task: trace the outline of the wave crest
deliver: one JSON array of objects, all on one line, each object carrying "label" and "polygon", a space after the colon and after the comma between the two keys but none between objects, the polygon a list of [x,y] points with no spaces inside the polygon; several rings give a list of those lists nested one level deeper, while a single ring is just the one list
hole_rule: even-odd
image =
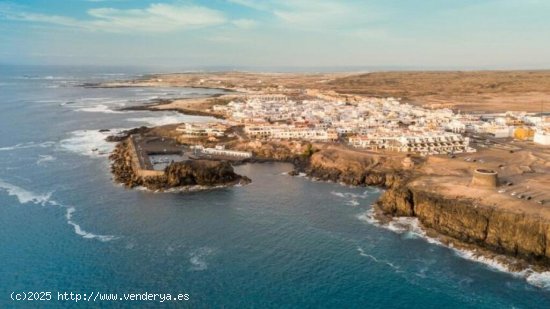
[{"label": "wave crest", "polygon": [[55,206],[65,208],[66,212],[65,216],[67,225],[68,224],[73,227],[76,234],[86,239],[96,239],[103,242],[111,241],[117,238],[116,236],[108,235],[99,235],[88,232],[82,229],[79,224],[75,223],[72,219],[72,216],[76,209],[73,207],[67,207],[51,199],[53,191],[46,194],[37,194],[12,184],[0,179],[0,188],[7,192],[9,196],[15,196],[18,200],[20,204],[26,204],[31,203],[44,206],[47,205]]}]

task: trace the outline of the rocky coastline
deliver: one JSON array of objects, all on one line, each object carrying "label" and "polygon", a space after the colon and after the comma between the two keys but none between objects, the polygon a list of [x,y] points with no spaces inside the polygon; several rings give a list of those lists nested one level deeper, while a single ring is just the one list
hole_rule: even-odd
[{"label": "rocky coastline", "polygon": [[[376,186],[386,189],[374,207],[380,221],[390,221],[394,218],[403,217],[417,218],[424,229],[451,246],[472,249],[492,258],[496,255],[503,255],[517,260],[511,268],[517,269],[525,268],[527,264],[516,262],[521,261],[546,269],[550,266],[550,224],[542,217],[519,210],[503,209],[476,199],[462,196],[446,196],[441,188],[427,188],[416,180],[426,175],[417,168],[409,169],[402,167],[403,156],[394,157],[378,154],[365,154],[361,156],[344,148],[332,145],[295,142],[270,142],[248,141],[231,145],[231,149],[250,151],[255,154],[253,158],[229,163],[225,161],[197,160],[171,164],[162,175],[151,177],[139,177],[133,167],[126,133],[119,143],[111,155],[113,175],[116,181],[130,187],[142,186],[152,190],[164,191],[171,188],[195,186],[213,187],[220,185],[232,185],[251,182],[248,178],[235,173],[232,166],[247,163],[284,162],[293,164],[294,168],[289,174],[294,175],[302,174],[315,179],[342,183],[355,186]],[[420,166],[427,163],[416,157],[416,161]],[[142,132],[147,128],[139,128],[137,132]]]},{"label": "rocky coastline", "polygon": [[459,242],[483,248],[495,253],[504,255],[526,261],[531,264],[547,267],[550,266],[550,223],[541,216],[527,214],[523,212],[503,209],[482,203],[475,199],[460,198],[450,199],[438,193],[415,185],[414,181],[406,180],[387,188],[375,206],[384,214],[393,217],[416,217],[423,226]]},{"label": "rocky coastline", "polygon": [[163,191],[176,188],[184,188],[194,186],[212,187],[223,186],[227,186],[239,184],[246,184],[250,182],[250,178],[235,173],[231,163],[224,161],[196,160],[172,163],[162,172],[157,175],[145,176],[140,175],[134,166],[128,139],[125,139],[117,144],[115,149],[110,156],[112,162],[111,169],[115,181],[123,184],[129,188],[140,186],[156,191]]},{"label": "rocky coastline", "polygon": [[514,210],[505,209],[484,203],[478,199],[455,196],[451,198],[443,194],[436,188],[429,189],[415,181],[423,175],[417,171],[411,171],[400,168],[395,168],[382,164],[365,165],[350,169],[348,164],[336,164],[319,159],[315,153],[308,161],[306,165],[296,170],[294,174],[301,172],[310,177],[320,180],[338,182],[356,186],[378,186],[385,190],[373,208],[378,221],[386,223],[394,218],[405,217],[417,218],[423,229],[432,236],[450,247],[466,249],[486,258],[495,259],[507,257],[500,261],[511,271],[520,271],[534,267],[541,271],[548,271],[550,267],[550,223],[544,217],[524,212],[520,209]]}]

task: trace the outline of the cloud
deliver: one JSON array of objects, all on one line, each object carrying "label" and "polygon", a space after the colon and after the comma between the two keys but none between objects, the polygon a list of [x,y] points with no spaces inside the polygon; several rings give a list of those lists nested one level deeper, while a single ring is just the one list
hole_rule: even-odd
[{"label": "cloud", "polygon": [[334,29],[354,25],[367,23],[375,19],[375,14],[366,4],[362,3],[322,0],[315,1],[311,0],[300,0],[292,1],[288,0],[278,1],[279,6],[273,10],[273,14],[285,23],[296,27],[313,29],[317,28]]},{"label": "cloud", "polygon": [[244,29],[250,29],[256,27],[258,23],[254,20],[248,19],[236,19],[238,20],[233,20],[232,22],[236,27]]},{"label": "cloud", "polygon": [[270,4],[266,1],[262,2],[253,0],[227,0],[228,2],[242,6],[250,8],[257,10],[265,11],[270,9]]},{"label": "cloud", "polygon": [[111,8],[97,8],[88,10],[87,13],[90,18],[85,20],[80,20],[65,16],[30,13],[23,11],[0,7],[0,15],[7,19],[22,21],[52,24],[71,27],[77,27],[95,31],[118,32],[167,32],[179,30],[186,30],[219,25],[226,23],[227,19],[222,12],[205,7],[190,5],[179,5],[159,4],[152,4],[146,8],[142,9],[128,9],[124,10]]},{"label": "cloud", "polygon": [[294,29],[309,30],[323,29],[328,30],[360,25],[367,23],[380,17],[380,13],[375,11],[362,1],[317,0],[268,0],[264,1],[254,0],[227,0],[228,2],[261,11],[269,12],[275,17],[277,22],[286,26],[292,26]]}]

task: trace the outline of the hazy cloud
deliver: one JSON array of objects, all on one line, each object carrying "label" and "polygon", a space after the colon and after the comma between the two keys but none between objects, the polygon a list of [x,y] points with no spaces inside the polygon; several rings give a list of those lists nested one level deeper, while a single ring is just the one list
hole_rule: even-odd
[{"label": "hazy cloud", "polygon": [[256,27],[258,23],[254,20],[250,19],[239,19],[232,21],[232,23],[239,28],[246,29],[250,29]]},{"label": "hazy cloud", "polygon": [[186,30],[219,25],[227,22],[226,18],[222,12],[205,7],[190,5],[178,5],[162,4],[152,4],[146,8],[142,9],[127,9],[101,8],[91,9],[87,11],[90,19],[84,20],[80,20],[63,16],[32,13],[9,8],[7,9],[0,7],[0,15],[13,20],[54,24],[72,27],[78,27],[90,30],[113,32],[128,32],[132,31],[151,32],[167,32],[179,30]]}]

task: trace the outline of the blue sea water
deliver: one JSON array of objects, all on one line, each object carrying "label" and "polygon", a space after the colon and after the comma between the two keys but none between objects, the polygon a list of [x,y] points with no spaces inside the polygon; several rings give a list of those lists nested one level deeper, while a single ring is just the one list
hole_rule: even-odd
[{"label": "blue sea water", "polygon": [[[124,307],[161,305],[153,301],[83,301],[79,302],[58,300],[57,292],[70,292],[83,294],[112,293],[188,293],[189,301],[163,303],[169,307],[219,308],[550,308],[550,294],[542,280],[527,280],[520,276],[498,271],[483,264],[460,257],[457,251],[432,243],[411,231],[398,233],[367,220],[371,205],[381,193],[377,188],[351,187],[284,175],[292,167],[287,164],[252,164],[236,167],[237,171],[250,177],[254,182],[245,186],[189,193],[156,193],[126,189],[112,182],[107,155],[113,145],[102,140],[110,133],[99,133],[99,129],[119,129],[186,121],[204,121],[208,119],[169,112],[117,112],[118,108],[143,103],[155,98],[188,97],[212,94],[218,90],[169,88],[163,89],[133,88],[99,89],[79,87],[81,83],[134,77],[147,72],[134,68],[87,67],[0,67],[0,308],[65,306]],[[12,301],[11,292],[53,292],[51,301]]]}]

